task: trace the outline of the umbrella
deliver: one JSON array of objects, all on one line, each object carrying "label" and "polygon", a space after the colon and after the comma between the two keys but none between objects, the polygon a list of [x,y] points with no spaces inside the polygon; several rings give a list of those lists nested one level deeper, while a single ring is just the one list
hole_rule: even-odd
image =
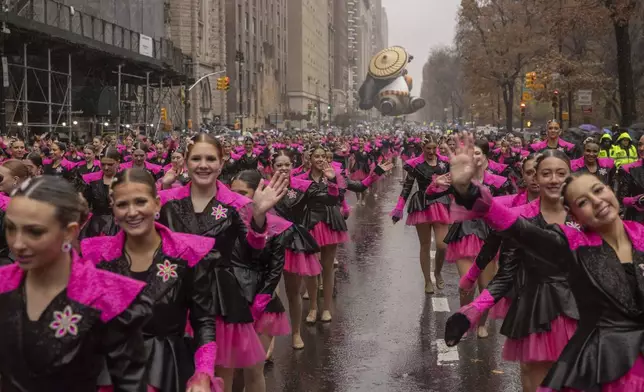
[{"label": "umbrella", "polygon": [[585,131],[590,132],[596,132],[600,131],[600,129],[594,125],[590,124],[583,124],[578,127],[578,128]]}]

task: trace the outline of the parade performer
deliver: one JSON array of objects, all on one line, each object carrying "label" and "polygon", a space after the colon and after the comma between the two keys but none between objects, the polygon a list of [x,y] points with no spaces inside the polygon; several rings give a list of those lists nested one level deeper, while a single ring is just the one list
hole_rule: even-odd
[{"label": "parade performer", "polygon": [[8,246],[17,259],[15,263],[0,268],[0,329],[4,337],[0,340],[0,388],[3,392],[50,391],[86,392],[96,390],[96,381],[104,363],[117,391],[132,392],[145,392],[146,353],[141,330],[150,315],[151,303],[143,293],[144,284],[116,274],[96,269],[93,263],[78,256],[71,246],[77,235],[83,212],[76,190],[64,180],[50,176],[43,176],[25,182],[13,194],[6,213],[6,229]]},{"label": "parade performer", "polygon": [[[546,263],[537,256],[523,251],[522,244],[509,240],[504,243],[499,271],[479,297],[471,304],[465,306],[458,312],[466,315],[472,324],[476,326],[476,318],[490,305],[502,303],[512,291],[512,301],[500,332],[507,337],[503,351],[504,360],[521,362],[522,381],[525,391],[535,391],[574,333],[579,314],[568,280],[568,272],[564,267],[564,263]],[[553,224],[575,228],[579,225],[570,217],[561,200],[561,188],[570,174],[569,160],[566,154],[558,150],[545,150],[536,160],[536,176],[540,189],[540,199],[514,209],[526,220],[544,229]],[[487,259],[493,258],[490,253],[497,251],[502,236],[493,231],[488,237],[480,255],[487,253]],[[470,271],[476,273],[476,263]],[[503,204],[497,198],[496,203]],[[492,249],[486,249],[489,244]]]},{"label": "parade performer", "polygon": [[[486,189],[472,184],[474,172],[472,139],[466,134],[462,147],[450,158],[452,188],[456,194],[457,202],[480,215],[487,222],[506,237],[519,241],[525,250],[539,259],[543,268],[568,271],[568,280],[579,310],[578,328],[542,383],[541,391],[636,391],[644,389],[644,359],[642,355],[644,339],[644,323],[641,304],[644,300],[644,283],[641,272],[644,267],[643,228],[639,224],[620,220],[618,201],[611,189],[594,176],[587,173],[576,173],[565,181],[561,194],[571,213],[579,223],[579,227],[557,226],[543,227],[521,217],[519,213],[493,201]],[[458,322],[469,323],[465,315]]]},{"label": "parade performer", "polygon": [[[470,219],[452,224],[444,240],[447,244],[446,259],[447,263],[456,263],[460,278],[466,275],[474,262],[490,232],[490,228],[480,219]],[[484,140],[478,140],[474,147],[474,161],[476,172],[476,179],[491,190],[493,196],[501,196],[510,192],[510,182],[504,177],[495,175],[485,170],[487,166],[487,156],[489,152],[489,144]],[[496,263],[490,263],[478,279],[479,290],[483,291],[496,273]],[[486,325],[487,315],[483,315],[479,320],[477,335],[482,338],[488,337],[488,333]],[[469,304],[473,299],[473,293],[463,290],[459,290],[461,307]],[[431,185],[427,190],[429,196],[436,193],[436,187]]]},{"label": "parade performer", "polygon": [[253,201],[231,191],[217,179],[221,171],[223,152],[221,144],[208,134],[199,134],[188,148],[187,167],[192,181],[186,186],[163,191],[159,194],[162,204],[159,222],[174,231],[207,236],[215,239],[222,256],[213,271],[218,289],[215,293],[215,300],[218,304],[217,325],[217,340],[218,349],[216,374],[223,378],[226,392],[231,392],[234,370],[259,366],[265,361],[265,352],[254,328],[251,307],[239,290],[231,262],[232,253],[237,241],[256,249],[263,249],[266,243],[266,213],[285,195],[287,179],[281,176],[274,177],[269,185],[255,191]]},{"label": "parade performer", "polygon": [[560,138],[561,132],[561,128],[559,123],[555,120],[550,120],[547,125],[546,139],[540,142],[531,144],[529,147],[532,152],[540,152],[546,149],[557,149],[565,152],[569,157],[573,157],[575,150],[575,144],[568,142]]},{"label": "parade performer", "polygon": [[391,214],[394,223],[403,218],[403,209],[416,182],[419,190],[412,196],[407,209],[408,215],[406,225],[415,226],[420,244],[420,263],[425,283],[425,293],[433,294],[434,289],[431,279],[431,258],[430,254],[433,229],[436,243],[435,265],[434,274],[438,289],[444,289],[444,282],[441,273],[447,246],[443,241],[447,232],[448,225],[450,221],[448,208],[451,200],[448,196],[438,199],[425,198],[425,192],[434,177],[449,172],[449,164],[439,159],[437,155],[437,142],[430,136],[423,141],[423,155],[406,161],[403,167],[407,175],[404,185],[396,206]]},{"label": "parade performer", "polygon": [[596,175],[604,183],[612,187],[614,185],[615,171],[615,164],[612,158],[597,158],[600,150],[599,143],[593,138],[587,138],[583,144],[583,156],[577,159],[571,161],[571,170],[574,172],[584,172]]},{"label": "parade performer", "polygon": [[96,157],[93,147],[90,145],[86,145],[83,150],[84,156],[84,161],[78,162],[76,167],[77,175],[82,176],[86,174],[97,172],[101,170],[100,162]]},{"label": "parade performer", "polygon": [[[211,278],[211,272],[221,255],[215,248],[215,241],[211,238],[172,232],[167,228],[154,222],[161,209],[154,179],[146,170],[135,168],[120,172],[116,175],[112,184],[113,213],[122,231],[115,236],[105,236],[86,239],[81,242],[81,250],[84,257],[96,264],[98,268],[133,278],[146,283],[144,293],[153,300],[152,317],[143,328],[146,349],[149,354],[146,380],[150,390],[164,392],[208,392],[222,389],[222,381],[214,378],[214,371],[217,348],[215,341],[216,305],[211,294],[219,288]],[[194,350],[183,336],[188,316],[194,335]],[[108,374],[99,379],[99,385],[110,385]]]},{"label": "parade performer", "polygon": [[159,190],[163,189],[167,189],[184,186],[190,181],[189,173],[185,165],[184,151],[181,149],[177,149],[171,152],[171,163],[167,165],[163,168],[164,173],[165,173],[163,177],[157,181],[157,186]]},{"label": "parade performer", "polygon": [[[256,250],[241,246],[239,241],[233,252],[232,262],[237,280],[245,298],[251,306],[256,329],[262,341],[265,350],[269,350],[273,337],[291,334],[289,321],[281,301],[276,292],[284,267],[286,250],[297,234],[292,223],[269,213],[267,217],[267,245],[263,250]],[[255,170],[247,170],[239,173],[232,179],[231,190],[251,199],[262,180],[261,174]],[[250,369],[244,369],[244,384],[247,392],[262,392],[266,390],[263,366],[259,365]]]},{"label": "parade performer", "polygon": [[102,171],[90,173],[81,176],[85,184],[83,195],[92,213],[90,218],[83,226],[80,235],[81,239],[103,235],[114,235],[118,232],[119,228],[117,224],[114,220],[110,197],[111,185],[119,169],[121,157],[120,153],[114,148],[108,148],[101,160]]},{"label": "parade performer", "polygon": [[159,179],[163,174],[163,170],[162,166],[156,165],[151,163],[147,161],[147,155],[149,150],[147,146],[143,143],[139,142],[134,145],[131,156],[131,160],[125,162],[120,165],[119,170],[125,170],[131,168],[140,168],[148,171],[155,179]]}]

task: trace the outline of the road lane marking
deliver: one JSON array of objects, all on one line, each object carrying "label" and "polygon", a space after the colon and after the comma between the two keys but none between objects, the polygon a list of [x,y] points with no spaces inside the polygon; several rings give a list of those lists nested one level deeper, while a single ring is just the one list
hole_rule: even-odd
[{"label": "road lane marking", "polygon": [[434,312],[450,312],[450,308],[449,306],[448,299],[444,297],[433,297],[431,298],[432,302],[432,308]]},{"label": "road lane marking", "polygon": [[448,365],[454,362],[459,361],[459,356],[458,352],[457,347],[448,347],[443,339],[436,340],[437,350],[438,355],[437,356],[437,365]]}]

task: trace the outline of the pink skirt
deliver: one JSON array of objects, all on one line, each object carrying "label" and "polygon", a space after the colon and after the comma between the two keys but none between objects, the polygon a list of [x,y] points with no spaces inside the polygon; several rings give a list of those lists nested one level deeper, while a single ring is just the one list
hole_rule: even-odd
[{"label": "pink skirt", "polygon": [[550,332],[535,333],[521,339],[506,339],[503,350],[503,359],[507,361],[524,362],[553,362],[557,360],[564,348],[575,332],[577,325],[577,321],[562,315],[552,321],[550,326],[551,328]]},{"label": "pink skirt", "polygon": [[350,179],[354,181],[361,181],[365,179],[368,175],[368,174],[361,170],[356,170],[350,174]]},{"label": "pink skirt", "polygon": [[258,333],[270,336],[286,336],[291,334],[290,322],[286,312],[278,313],[271,313],[265,312],[255,323],[255,328]]},{"label": "pink skirt", "polygon": [[335,231],[330,228],[324,221],[319,221],[310,232],[320,247],[337,244],[348,242],[349,238],[348,233],[343,231]]},{"label": "pink skirt", "polygon": [[320,274],[322,270],[318,257],[314,254],[308,254],[300,252],[296,252],[290,249],[286,249],[284,270],[290,273],[302,276],[316,276]]},{"label": "pink skirt", "polygon": [[[644,358],[640,355],[630,370],[623,376],[616,380],[601,387],[601,392],[633,392],[644,391]],[[555,390],[550,388],[540,387],[536,392],[556,392]],[[565,388],[560,391],[563,392],[583,392],[576,389],[569,388]]]},{"label": "pink skirt", "polygon": [[216,337],[217,349],[216,366],[232,369],[245,368],[250,367],[265,361],[266,353],[254,327],[253,323],[240,324],[238,323],[227,323],[218,317],[216,321]]},{"label": "pink skirt", "polygon": [[488,318],[500,320],[505,318],[510,307],[512,302],[508,298],[504,297],[492,307],[489,311]]},{"label": "pink skirt", "polygon": [[465,259],[469,259],[474,260],[479,253],[483,245],[484,241],[474,234],[465,236],[459,240],[448,244],[446,252],[445,261],[449,263],[454,263],[458,260]]},{"label": "pink skirt", "polygon": [[442,203],[435,202],[422,211],[416,211],[409,214],[406,221],[406,225],[410,226],[425,223],[435,223],[448,224],[450,223],[449,212],[446,205]]}]

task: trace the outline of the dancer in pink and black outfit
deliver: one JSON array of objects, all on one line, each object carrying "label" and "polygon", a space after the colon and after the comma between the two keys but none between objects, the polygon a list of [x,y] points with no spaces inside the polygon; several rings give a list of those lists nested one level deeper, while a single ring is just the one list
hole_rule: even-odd
[{"label": "dancer in pink and black outfit", "polygon": [[[463,307],[459,312],[466,315],[471,324],[475,325],[479,316],[493,305],[500,306],[511,295],[511,303],[500,332],[507,337],[503,351],[503,359],[521,363],[522,381],[525,391],[535,391],[574,333],[579,317],[579,312],[568,281],[568,273],[563,263],[545,262],[537,256],[523,250],[522,244],[508,239],[503,244],[498,273],[474,302]],[[569,160],[565,153],[557,150],[546,150],[536,160],[536,176],[540,189],[540,199],[513,209],[529,222],[546,229],[551,225],[559,225],[563,227],[579,227],[568,214],[561,200],[561,188],[570,173]],[[501,240],[501,234],[492,231],[478,257],[491,259],[490,253],[495,252],[494,243]],[[466,276],[472,284],[479,269],[475,264]],[[494,202],[502,204],[498,197]]]},{"label": "dancer in pink and black outfit", "polygon": [[[576,331],[542,383],[541,391],[592,391],[615,392],[639,391],[644,389],[644,278],[641,272],[644,268],[644,230],[640,224],[621,220],[619,216],[619,203],[612,190],[593,175],[580,173],[566,179],[561,194],[568,208],[579,224],[575,227],[563,226],[550,226],[545,228],[521,217],[519,211],[514,211],[494,201],[487,190],[472,184],[472,155],[471,140],[466,137],[463,148],[450,158],[452,187],[458,203],[477,213],[496,230],[506,237],[520,242],[525,251],[538,259],[544,269],[564,270],[579,311],[579,323]],[[456,323],[467,326],[470,322],[462,315]]]},{"label": "dancer in pink and black outfit", "polygon": [[216,179],[221,171],[223,153],[221,144],[208,134],[200,134],[189,147],[187,157],[187,167],[192,181],[188,185],[159,192],[162,205],[159,222],[174,231],[215,238],[217,250],[221,252],[221,258],[214,266],[214,277],[217,291],[213,293],[217,307],[217,375],[223,378],[226,392],[231,392],[234,370],[262,366],[265,359],[265,352],[255,330],[251,306],[240,290],[231,260],[235,242],[240,241],[247,247],[263,249],[266,243],[266,213],[285,195],[287,179],[280,176],[275,176],[269,185],[256,190],[253,201],[231,191]]},{"label": "dancer in pink and black outfit", "polygon": [[[471,219],[452,224],[444,240],[447,244],[446,261],[450,263],[456,263],[460,278],[467,274],[474,262],[490,232],[489,226],[482,219]],[[488,141],[478,140],[474,147],[476,176],[477,180],[487,187],[494,196],[507,195],[511,189],[510,182],[504,177],[495,175],[486,170],[487,166],[487,155],[489,151]],[[480,291],[484,290],[496,272],[496,264],[491,262],[478,278],[478,287]],[[488,337],[488,333],[486,325],[487,315],[483,315],[479,321],[477,335],[482,338]],[[468,304],[473,300],[473,293],[463,290],[459,290],[461,307]],[[435,187],[431,186],[426,190],[428,195],[435,193]]]},{"label": "dancer in pink and black outfit", "polygon": [[[128,169],[117,174],[112,185],[115,216],[122,230],[115,236],[105,236],[86,239],[80,243],[83,256],[97,264],[99,268],[133,278],[146,283],[144,293],[153,300],[152,317],[145,325],[143,331],[146,349],[149,354],[147,365],[147,377],[148,391],[171,392],[197,392],[222,391],[223,381],[214,377],[217,346],[215,341],[216,307],[212,293],[218,289],[212,278],[212,271],[221,256],[212,238],[173,232],[154,221],[160,209],[154,178],[146,171],[141,169]],[[191,345],[184,337],[187,318],[194,332],[194,341]],[[106,371],[99,380],[100,386],[111,385],[109,375]],[[113,389],[104,387],[100,391],[109,391]]]},{"label": "dancer in pink and black outfit", "polygon": [[78,233],[79,223],[85,214],[75,189],[64,180],[50,176],[42,176],[26,182],[14,193],[5,216],[7,240],[12,253],[16,256],[16,262],[0,268],[0,328],[3,336],[0,340],[0,389],[4,392],[40,391],[45,392],[82,392],[95,391],[97,378],[104,364],[117,390],[127,392],[145,392],[146,352],[143,343],[142,328],[150,314],[151,303],[143,293],[144,284],[116,274],[96,269],[91,261],[79,257],[71,246]]},{"label": "dancer in pink and black outfit", "polygon": [[[447,245],[443,241],[448,230],[449,218],[449,205],[451,201],[449,196],[433,199],[424,195],[434,177],[445,174],[449,172],[449,164],[438,157],[437,152],[438,145],[433,138],[429,137],[423,141],[423,155],[406,161],[403,167],[407,174],[398,202],[391,214],[394,224],[403,218],[403,210],[406,203],[410,199],[407,211],[408,215],[406,225],[415,226],[420,244],[420,262],[425,282],[425,292],[429,294],[435,293],[431,278],[431,263],[430,253],[433,230],[436,241],[436,249],[434,275],[438,289],[444,289],[444,282],[441,273]],[[412,188],[417,181],[419,190],[409,198]]]}]

